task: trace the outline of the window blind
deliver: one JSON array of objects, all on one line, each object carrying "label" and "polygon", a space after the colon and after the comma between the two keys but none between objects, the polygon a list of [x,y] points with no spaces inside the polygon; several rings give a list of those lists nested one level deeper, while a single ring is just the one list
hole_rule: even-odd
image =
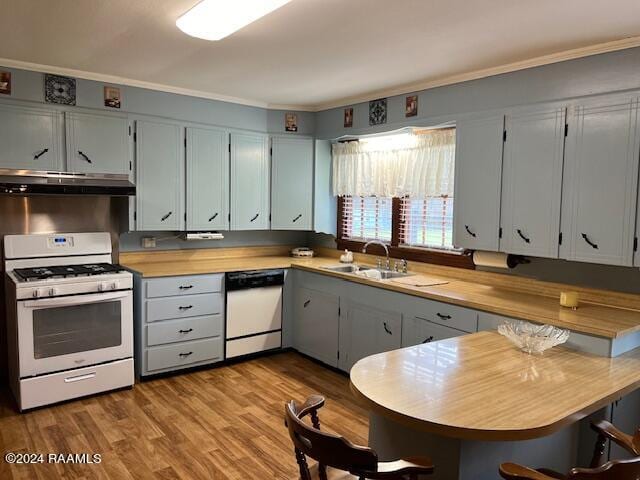
[{"label": "window blind", "polygon": [[430,197],[423,199],[412,199],[406,196],[400,200],[399,244],[407,246],[453,250],[452,230],[453,220],[453,196],[445,196]]},{"label": "window blind", "polygon": [[385,242],[390,242],[392,237],[392,199],[388,197],[374,197],[344,196],[342,204],[342,215],[341,219],[342,231],[342,238],[360,241],[379,240]]}]

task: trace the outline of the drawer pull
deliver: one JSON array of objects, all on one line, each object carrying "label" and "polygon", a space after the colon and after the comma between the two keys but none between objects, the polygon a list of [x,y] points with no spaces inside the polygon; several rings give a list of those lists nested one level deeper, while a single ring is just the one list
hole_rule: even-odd
[{"label": "drawer pull", "polygon": [[218,215],[217,211],[215,214],[208,219],[209,222],[213,221]]},{"label": "drawer pull", "polygon": [[91,164],[92,162],[92,161],[86,154],[81,151],[78,151],[78,154],[85,159],[85,161]]},{"label": "drawer pull", "polygon": [[393,335],[393,333],[388,327],[386,322],[383,322],[384,329],[387,334],[392,335]]},{"label": "drawer pull", "polygon": [[302,217],[302,214],[297,215],[294,219],[293,217],[292,223],[293,221],[294,223]]},{"label": "drawer pull", "polygon": [[303,307],[306,308],[308,308],[306,307],[310,304],[311,300],[308,300],[304,302]]},{"label": "drawer pull", "polygon": [[170,211],[161,218],[161,221],[165,221],[166,220],[172,215],[172,211]]},{"label": "drawer pull", "polygon": [[193,285],[182,285],[178,287],[180,288],[178,289],[183,290],[187,290],[193,288]]},{"label": "drawer pull", "polygon": [[444,320],[450,320],[452,317],[449,315],[439,313],[435,314],[440,318]]},{"label": "drawer pull", "polygon": [[94,372],[92,373],[91,373],[75,376],[65,378],[64,381],[66,383],[71,383],[79,381],[87,380],[95,377],[96,373]]},{"label": "drawer pull", "polygon": [[193,331],[193,328],[188,328],[190,329],[183,329],[179,330],[179,333],[185,334],[189,333]]},{"label": "drawer pull", "polygon": [[42,150],[41,151],[34,155],[34,160],[36,160],[40,158],[43,155],[49,151],[49,150],[50,149],[46,148]]},{"label": "drawer pull", "polygon": [[517,232],[520,237],[525,241],[525,243],[529,244],[530,242],[530,238],[526,237],[519,228],[518,230],[517,228]]},{"label": "drawer pull", "polygon": [[434,340],[434,336],[432,335],[428,337],[421,343],[423,344],[432,342]]},{"label": "drawer pull", "polygon": [[191,351],[189,352],[183,353],[179,353],[179,356],[183,358],[189,357],[189,356],[193,354],[193,352]]},{"label": "drawer pull", "polygon": [[475,238],[477,234],[472,231],[470,229],[468,225],[465,225],[465,229],[467,233],[471,236]]},{"label": "drawer pull", "polygon": [[188,310],[194,307],[192,306],[194,305],[190,305],[186,306],[179,306],[179,309],[182,310]]},{"label": "drawer pull", "polygon": [[584,239],[586,243],[590,245],[592,248],[597,249],[598,249],[598,245],[590,240],[586,234],[585,233],[581,233],[582,238]]},{"label": "drawer pull", "polygon": [[255,216],[250,219],[250,222],[253,222],[258,218],[259,214],[260,213],[256,213]]}]

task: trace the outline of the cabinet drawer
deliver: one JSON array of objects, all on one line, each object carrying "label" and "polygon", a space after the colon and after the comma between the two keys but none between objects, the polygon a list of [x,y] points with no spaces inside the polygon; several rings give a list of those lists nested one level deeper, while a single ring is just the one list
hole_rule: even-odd
[{"label": "cabinet drawer", "polygon": [[209,360],[213,361],[222,359],[223,351],[223,346],[221,336],[217,338],[198,340],[176,344],[149,348],[147,351],[147,371],[151,371],[164,369],[174,367],[176,368]]},{"label": "cabinet drawer", "polygon": [[215,275],[194,275],[151,279],[146,282],[146,298],[164,297],[169,296],[188,295],[205,293],[222,292],[223,274],[217,274]]},{"label": "cabinet drawer", "polygon": [[222,313],[223,305],[223,294],[214,293],[212,294],[206,294],[192,295],[181,297],[174,297],[160,298],[147,300],[146,305],[146,322],[153,322],[162,320],[218,314]]},{"label": "cabinet drawer", "polygon": [[435,323],[467,332],[477,332],[477,312],[473,310],[438,302],[431,302],[425,309],[425,311],[420,313],[417,317],[426,319]]},{"label": "cabinet drawer", "polygon": [[154,323],[147,326],[147,346],[159,345],[218,336],[222,336],[222,314],[210,315],[212,316],[195,317],[177,320],[170,320]]},{"label": "cabinet drawer", "polygon": [[420,319],[416,319],[418,323],[416,330],[419,336],[414,339],[414,344],[420,344],[429,343],[450,338],[461,336],[466,334],[465,332],[449,327],[443,326],[427,321]]}]

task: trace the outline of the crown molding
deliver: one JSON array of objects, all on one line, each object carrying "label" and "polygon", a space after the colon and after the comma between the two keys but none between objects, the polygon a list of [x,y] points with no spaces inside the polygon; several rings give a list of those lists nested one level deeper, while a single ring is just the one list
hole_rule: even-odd
[{"label": "crown molding", "polygon": [[375,99],[407,94],[429,89],[488,77],[546,65],[600,54],[632,48],[640,46],[640,36],[635,36],[622,39],[564,51],[550,54],[494,67],[472,71],[430,80],[426,80],[375,91],[360,95],[341,99],[316,105],[312,110],[316,112],[370,101]]},{"label": "crown molding", "polygon": [[632,48],[640,46],[640,35],[622,39],[559,52],[498,66],[407,84],[313,105],[276,104],[255,100],[184,88],[104,74],[16,60],[4,58],[0,58],[0,66],[44,73],[56,74],[111,84],[116,84],[200,98],[274,110],[288,110],[317,112],[370,101],[374,99],[406,94],[434,88],[488,77],[580,58],[605,53]]}]

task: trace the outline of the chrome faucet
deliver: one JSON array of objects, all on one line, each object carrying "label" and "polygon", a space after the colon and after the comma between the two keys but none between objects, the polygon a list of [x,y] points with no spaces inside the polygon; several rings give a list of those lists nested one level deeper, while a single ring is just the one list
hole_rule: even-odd
[{"label": "chrome faucet", "polygon": [[391,268],[390,260],[389,255],[389,251],[388,246],[384,243],[378,240],[373,240],[366,243],[365,244],[362,249],[362,253],[366,253],[367,247],[372,244],[376,244],[381,246],[384,248],[386,256],[386,260],[385,267],[386,270],[390,270]]}]

